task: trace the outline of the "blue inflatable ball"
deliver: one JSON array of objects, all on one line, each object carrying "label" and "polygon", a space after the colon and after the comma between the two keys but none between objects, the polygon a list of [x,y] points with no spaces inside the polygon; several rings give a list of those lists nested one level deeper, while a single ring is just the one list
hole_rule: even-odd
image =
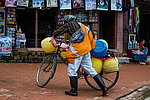
[{"label": "blue inflatable ball", "polygon": [[105,56],[107,52],[107,45],[104,41],[100,40],[96,40],[96,44],[95,49],[91,49],[93,50],[91,51],[93,56],[99,58],[101,58]]}]

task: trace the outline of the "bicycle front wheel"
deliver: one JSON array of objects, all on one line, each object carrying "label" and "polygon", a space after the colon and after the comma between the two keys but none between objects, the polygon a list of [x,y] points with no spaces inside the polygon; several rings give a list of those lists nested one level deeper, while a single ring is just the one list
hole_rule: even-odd
[{"label": "bicycle front wheel", "polygon": [[50,80],[51,79],[53,78],[54,74],[56,69],[57,63],[56,57],[52,55],[48,55],[50,56],[45,57],[40,66],[37,72],[37,85],[40,87],[42,87],[46,85]]},{"label": "bicycle front wheel", "polygon": [[[109,89],[113,87],[116,83],[119,77],[119,71],[111,73],[106,74],[102,71],[99,75],[100,75],[102,79],[105,84],[106,88]],[[102,90],[101,89],[92,77],[86,73],[84,75],[86,81],[88,85],[94,89],[98,90]]]}]

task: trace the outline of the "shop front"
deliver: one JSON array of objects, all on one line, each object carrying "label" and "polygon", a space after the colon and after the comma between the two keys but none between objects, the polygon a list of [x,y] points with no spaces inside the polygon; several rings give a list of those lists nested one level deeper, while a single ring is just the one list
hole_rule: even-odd
[{"label": "shop front", "polygon": [[[23,4],[17,3],[17,6],[14,2],[12,7],[9,6],[5,4],[5,28],[4,32],[5,36],[11,36],[12,38],[12,51],[19,51],[17,52],[24,51],[24,52],[33,51],[43,53],[43,51],[41,47],[41,42],[44,38],[53,36],[52,35],[52,33],[64,24],[63,19],[64,15],[70,14],[74,15],[78,18],[77,21],[82,23],[91,29],[95,35],[95,39],[103,39],[107,41],[110,50],[115,51],[121,53],[123,52],[123,18],[122,5],[122,1],[120,0],[120,2],[105,0],[105,2],[101,3],[100,4],[100,0],[96,2],[95,0],[91,1],[85,0],[85,3],[81,0],[83,2],[75,2],[79,0],[73,0],[74,2],[71,1],[66,4],[66,2],[62,1],[58,4],[52,6],[48,6],[48,4],[49,0],[45,6],[44,7],[42,1],[44,1],[45,0],[41,0],[41,5],[36,5],[38,1],[34,0],[31,2],[30,0],[26,0],[29,2],[24,2]],[[65,34],[58,37],[56,38],[60,38],[64,40],[69,39],[69,35]],[[112,7],[108,6],[110,3],[111,2]],[[29,5],[26,4],[28,3]],[[50,2],[49,5],[51,4]]]}]

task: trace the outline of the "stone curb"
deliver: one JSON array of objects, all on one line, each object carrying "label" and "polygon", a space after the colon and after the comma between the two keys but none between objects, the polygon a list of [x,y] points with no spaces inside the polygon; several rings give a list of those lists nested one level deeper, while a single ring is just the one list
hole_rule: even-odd
[{"label": "stone curb", "polygon": [[150,84],[147,85],[144,85],[139,88],[136,89],[129,93],[117,98],[116,100],[145,100],[143,95],[145,94],[143,93],[147,93],[145,92],[149,90],[150,92]]}]

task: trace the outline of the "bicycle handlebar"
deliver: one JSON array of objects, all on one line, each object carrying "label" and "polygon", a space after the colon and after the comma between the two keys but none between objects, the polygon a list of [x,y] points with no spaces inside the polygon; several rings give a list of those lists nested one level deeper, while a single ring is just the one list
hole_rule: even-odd
[{"label": "bicycle handlebar", "polygon": [[66,43],[64,40],[58,39],[55,38],[55,41],[58,42],[62,43],[69,44],[69,40],[66,40]]}]

